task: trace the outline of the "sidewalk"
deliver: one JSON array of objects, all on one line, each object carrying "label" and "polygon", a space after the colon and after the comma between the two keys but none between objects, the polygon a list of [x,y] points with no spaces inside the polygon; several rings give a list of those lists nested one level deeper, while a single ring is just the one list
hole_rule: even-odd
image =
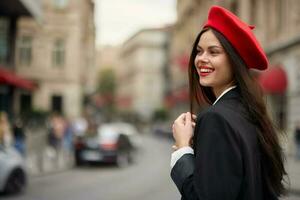
[{"label": "sidewalk", "polygon": [[26,158],[26,165],[28,172],[30,176],[36,176],[49,174],[58,172],[66,170],[72,168],[74,164],[74,160],[73,156],[70,152],[66,152],[62,150],[57,151],[54,149],[48,146],[40,152],[31,152]]},{"label": "sidewalk", "polygon": [[290,181],[290,189],[291,193],[296,194],[300,196],[300,160],[296,160],[294,156],[290,155],[289,155],[285,158],[287,159],[286,168]]},{"label": "sidewalk", "polygon": [[29,175],[32,176],[43,175],[57,172],[72,168],[74,164],[73,152],[67,151],[62,148],[58,149],[51,148],[47,142],[47,132],[45,128],[38,128],[36,129],[27,130],[27,139],[26,144],[27,146],[26,165]]}]

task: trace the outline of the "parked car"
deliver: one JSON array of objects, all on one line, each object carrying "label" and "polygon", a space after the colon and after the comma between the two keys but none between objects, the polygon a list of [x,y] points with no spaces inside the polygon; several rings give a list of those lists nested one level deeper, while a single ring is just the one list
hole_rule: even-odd
[{"label": "parked car", "polygon": [[11,194],[15,193],[19,193],[23,191],[26,185],[27,180],[27,176],[25,168],[25,163],[23,159],[19,153],[12,147],[5,147],[1,145],[0,146],[0,192],[3,192]]},{"label": "parked car", "polygon": [[154,134],[155,135],[159,137],[167,138],[173,140],[173,135],[171,125],[172,127],[171,123],[160,123],[159,122],[155,123],[152,127],[152,130]]},{"label": "parked car", "polygon": [[87,162],[94,162],[113,163],[120,167],[125,166],[129,164],[133,161],[135,152],[140,144],[140,139],[139,134],[137,130],[133,125],[126,123],[106,123],[98,127],[97,133],[95,137],[79,138],[75,143],[75,157],[76,165],[81,165]]}]

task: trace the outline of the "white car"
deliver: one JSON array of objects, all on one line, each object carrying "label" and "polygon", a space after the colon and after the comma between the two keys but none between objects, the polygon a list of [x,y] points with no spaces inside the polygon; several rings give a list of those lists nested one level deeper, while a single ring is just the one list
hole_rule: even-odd
[{"label": "white car", "polygon": [[11,194],[14,193],[18,193],[23,191],[26,185],[27,180],[27,176],[25,168],[25,162],[19,153],[12,147],[4,147],[0,144],[0,192],[3,192]]}]

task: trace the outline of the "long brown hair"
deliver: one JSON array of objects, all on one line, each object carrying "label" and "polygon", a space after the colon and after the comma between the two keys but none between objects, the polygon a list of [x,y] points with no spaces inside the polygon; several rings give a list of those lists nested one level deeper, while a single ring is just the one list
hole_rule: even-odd
[{"label": "long brown hair", "polygon": [[[277,196],[280,196],[286,193],[286,190],[283,181],[284,176],[287,175],[284,165],[284,156],[275,127],[272,122],[267,112],[266,106],[261,89],[257,82],[251,74],[251,72],[246,66],[243,60],[225,37],[219,32],[213,29],[210,29],[220,42],[229,57],[230,60],[233,67],[234,77],[237,87],[241,96],[241,101],[247,111],[247,116],[244,116],[253,123],[257,125],[259,143],[262,155],[261,164],[262,162],[262,174],[265,185],[271,193]],[[190,101],[190,109],[192,113],[195,111],[197,106],[210,105],[215,101],[216,97],[213,92],[212,88],[201,86],[199,82],[199,76],[194,65],[194,61],[197,54],[197,46],[202,34],[209,29],[204,29],[197,36],[193,46],[189,62],[189,79]]]}]

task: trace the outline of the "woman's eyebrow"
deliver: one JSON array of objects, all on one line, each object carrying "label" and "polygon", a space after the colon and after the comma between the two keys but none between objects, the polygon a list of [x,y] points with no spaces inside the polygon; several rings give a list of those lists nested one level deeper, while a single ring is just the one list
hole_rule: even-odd
[{"label": "woman's eyebrow", "polygon": [[222,47],[217,45],[213,45],[208,47],[210,49],[219,48],[217,49],[222,49]]},{"label": "woman's eyebrow", "polygon": [[[208,46],[208,49],[219,48],[220,49],[224,49],[220,46],[216,45],[215,45]],[[197,44],[197,49],[202,49],[202,47],[198,45]]]}]

